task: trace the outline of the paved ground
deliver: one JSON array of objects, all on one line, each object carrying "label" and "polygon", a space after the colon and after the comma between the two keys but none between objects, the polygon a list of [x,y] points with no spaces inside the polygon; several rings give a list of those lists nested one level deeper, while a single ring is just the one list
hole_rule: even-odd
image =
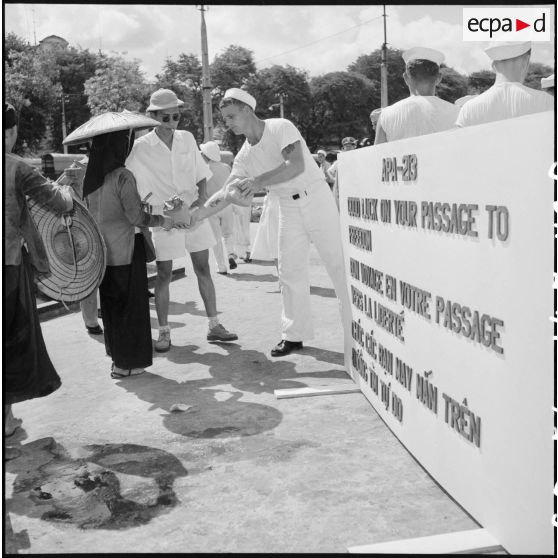
[{"label": "paved ground", "polygon": [[[312,302],[317,337],[299,354],[272,360],[268,351],[280,338],[280,297],[273,266],[242,262],[231,276],[214,275],[222,323],[239,334],[239,342],[227,345],[209,344],[205,339],[207,323],[191,267],[185,259],[187,277],[171,283],[172,350],[162,355],[155,353],[154,365],[142,376],[120,381],[111,380],[102,340],[86,334],[79,312],[58,317],[41,324],[50,353],[64,384],[54,395],[13,406],[15,416],[23,419],[23,427],[13,438],[24,454],[6,465],[6,552],[16,553],[145,552],[346,552],[346,547],[476,528],[477,524],[436,485],[393,436],[361,393],[279,400],[272,394],[276,389],[351,383],[342,366],[342,340],[337,303],[329,280],[314,251],[311,255]],[[189,407],[183,412],[170,412],[175,403]]]}]

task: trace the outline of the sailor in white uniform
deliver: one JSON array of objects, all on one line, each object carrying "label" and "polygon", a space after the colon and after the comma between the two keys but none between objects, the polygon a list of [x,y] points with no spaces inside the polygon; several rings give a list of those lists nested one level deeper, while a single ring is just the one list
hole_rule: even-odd
[{"label": "sailor in white uniform", "polygon": [[442,79],[440,71],[440,65],[444,60],[444,54],[434,49],[423,47],[414,47],[404,52],[402,56],[406,64],[406,69],[403,76],[410,93],[409,97],[382,109],[377,125],[375,144],[444,131],[453,127],[459,110],[455,105],[441,99],[435,95],[436,87]]},{"label": "sailor in white uniform", "polygon": [[531,50],[531,42],[494,42],[485,49],[486,54],[492,59],[492,67],[496,75],[494,85],[484,92],[463,105],[456,122],[457,126],[462,127],[474,125],[552,110],[554,105],[553,97],[544,92],[527,87],[523,83],[528,70]]},{"label": "sailor in white uniform", "polygon": [[322,171],[316,164],[299,130],[288,119],[276,118],[261,120],[255,115],[256,100],[244,90],[234,88],[227,90],[220,104],[221,113],[226,126],[234,133],[246,135],[246,140],[235,158],[231,175],[225,189],[233,184],[247,198],[267,188],[279,196],[279,270],[282,298],[282,340],[271,351],[271,356],[283,356],[303,347],[303,342],[313,337],[310,301],[309,265],[308,261],[310,242],[314,244],[326,268],[341,304],[342,321],[345,333],[345,363],[350,366],[350,335],[351,311],[344,265],[339,216],[332,194]]}]

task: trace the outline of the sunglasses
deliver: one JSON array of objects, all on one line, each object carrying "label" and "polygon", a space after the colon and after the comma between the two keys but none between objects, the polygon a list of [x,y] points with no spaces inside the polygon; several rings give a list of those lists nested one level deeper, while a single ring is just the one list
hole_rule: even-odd
[{"label": "sunglasses", "polygon": [[172,120],[176,122],[177,121],[180,119],[180,114],[178,113],[176,113],[171,115],[165,114],[166,115],[161,115],[161,119],[163,123],[169,123],[172,116]]}]

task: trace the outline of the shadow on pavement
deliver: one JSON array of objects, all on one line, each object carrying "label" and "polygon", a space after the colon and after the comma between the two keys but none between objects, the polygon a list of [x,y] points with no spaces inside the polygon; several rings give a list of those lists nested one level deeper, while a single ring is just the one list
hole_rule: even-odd
[{"label": "shadow on pavement", "polygon": [[[330,363],[331,364],[336,364],[344,367],[344,357],[343,353],[315,347],[305,345],[303,350],[300,354],[305,354],[313,357],[317,360]],[[343,377],[348,376],[343,370]]]},{"label": "shadow on pavement", "polygon": [[[201,309],[197,309],[198,301],[188,301],[184,303],[176,302],[171,300],[169,303],[169,315],[179,315],[188,314],[196,316],[206,317],[207,316],[205,308]],[[171,328],[173,323],[179,323],[177,322],[170,322]],[[218,311],[218,315],[222,312]],[[185,324],[180,324],[183,326]]]},{"label": "shadow on pavement", "polygon": [[310,294],[312,295],[316,295],[328,298],[336,298],[336,294],[334,289],[332,288],[327,288],[314,286],[310,286]]},{"label": "shadow on pavement", "polygon": [[249,273],[240,273],[230,272],[226,277],[241,281],[246,281],[269,282],[277,282],[278,280],[277,276],[273,274],[267,274],[261,275]]},{"label": "shadow on pavement", "polygon": [[264,260],[252,259],[252,261],[251,263],[256,265],[263,266],[271,266],[275,267],[275,262],[270,260]]},{"label": "shadow on pavement", "polygon": [[[152,409],[161,409],[167,413],[162,415],[164,427],[173,433],[191,438],[224,438],[252,436],[275,428],[282,421],[282,413],[273,407],[257,403],[241,401],[243,394],[239,392],[226,393],[227,400],[217,400],[215,392],[207,388],[216,387],[223,382],[207,379],[180,382],[147,372],[131,380],[121,381],[119,385],[142,400],[152,404]],[[182,404],[190,407],[187,412],[170,412],[172,404]]]},{"label": "shadow on pavement", "polygon": [[[244,349],[236,343],[220,343],[220,347],[229,353],[225,355],[214,352],[198,353],[192,352],[198,348],[194,346],[181,347],[167,353],[167,357],[170,361],[180,364],[187,364],[198,363],[209,367],[208,373],[212,376],[212,380],[203,380],[203,387],[217,386],[224,384],[230,384],[238,390],[256,394],[265,393],[272,393],[277,389],[286,389],[304,387],[308,385],[302,378],[309,376],[313,378],[346,378],[345,370],[330,370],[326,371],[310,372],[303,375],[298,373],[294,362],[280,358],[271,359],[263,352],[250,349]],[[299,354],[308,354],[318,359],[343,365],[343,355],[332,351],[305,348]],[[335,361],[334,355],[338,355]],[[196,382],[188,382],[189,385]]]},{"label": "shadow on pavement", "polygon": [[[19,447],[22,453],[20,457],[6,463],[6,471],[17,475],[13,484],[13,496],[6,500],[6,512],[59,523],[72,524],[83,529],[124,529],[147,524],[154,518],[169,511],[179,503],[173,488],[175,478],[187,476],[187,471],[175,456],[161,449],[133,444],[113,444],[89,445],[79,448],[80,457],[73,458],[65,447],[50,437],[34,441]],[[24,534],[12,532],[10,547],[27,548]]]},{"label": "shadow on pavement", "polygon": [[[175,346],[164,356],[171,362],[184,365],[199,364],[207,367],[210,378],[178,381],[147,372],[135,378],[120,381],[118,385],[152,405],[152,409],[160,409],[166,412],[163,416],[163,425],[171,432],[191,438],[224,438],[252,436],[276,428],[282,420],[282,412],[268,405],[241,400],[244,392],[256,394],[267,393],[271,394],[277,389],[307,387],[304,377],[319,378],[347,378],[344,370],[332,370],[307,373],[303,376],[297,373],[293,362],[279,359],[271,360],[261,351],[243,349],[236,343],[219,344],[228,354],[213,352],[197,353],[199,346],[191,345],[180,347]],[[313,357],[332,360],[336,352],[315,350]],[[189,406],[186,412],[170,412],[173,403]],[[223,390],[220,386],[229,385],[237,391]],[[342,364],[342,355],[338,355],[336,363]]]}]

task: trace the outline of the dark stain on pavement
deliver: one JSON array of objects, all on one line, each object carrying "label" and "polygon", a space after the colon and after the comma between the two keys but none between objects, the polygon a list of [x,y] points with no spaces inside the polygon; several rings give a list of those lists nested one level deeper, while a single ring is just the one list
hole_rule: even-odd
[{"label": "dark stain on pavement", "polygon": [[[176,478],[187,476],[188,472],[174,455],[160,449],[132,444],[105,444],[84,446],[84,457],[73,458],[66,449],[51,438],[44,438],[20,447],[22,456],[6,464],[6,470],[17,474],[13,487],[13,495],[6,503],[8,512],[40,518],[46,521],[73,524],[84,529],[124,529],[149,523],[153,518],[165,513],[177,505],[178,500],[172,486]],[[17,541],[14,534],[10,543],[13,547]]]}]

